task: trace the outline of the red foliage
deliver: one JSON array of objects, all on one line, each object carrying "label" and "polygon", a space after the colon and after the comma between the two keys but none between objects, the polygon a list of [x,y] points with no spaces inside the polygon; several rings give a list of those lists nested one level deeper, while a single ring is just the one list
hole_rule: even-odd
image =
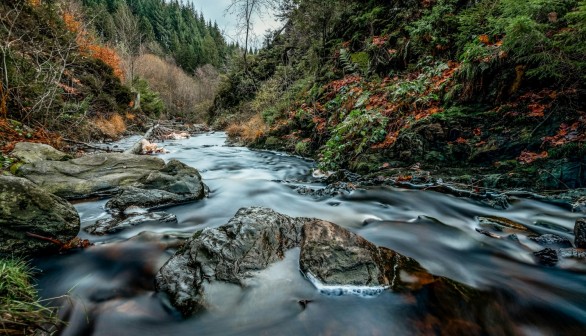
[{"label": "red foliage", "polygon": [[375,46],[379,47],[384,45],[384,44],[388,42],[388,36],[373,36],[372,40],[372,44]]},{"label": "red foliage", "polygon": [[586,116],[582,115],[577,122],[575,122],[570,125],[564,123],[560,125],[558,132],[554,136],[544,137],[543,139],[544,143],[548,143],[554,146],[560,146],[572,142],[582,142],[586,141]]},{"label": "red foliage", "polygon": [[526,150],[523,150],[517,159],[521,164],[529,164],[537,160],[547,158],[548,156],[547,150],[540,153],[531,152]]}]

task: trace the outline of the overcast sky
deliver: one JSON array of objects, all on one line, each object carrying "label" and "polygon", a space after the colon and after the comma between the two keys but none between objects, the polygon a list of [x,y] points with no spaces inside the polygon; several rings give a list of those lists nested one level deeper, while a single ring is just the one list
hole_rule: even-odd
[{"label": "overcast sky", "polygon": [[[206,20],[216,21],[221,30],[224,32],[227,42],[237,41],[242,43],[244,39],[243,36],[239,36],[236,26],[237,21],[236,16],[225,12],[226,8],[231,4],[231,0],[186,0],[194,3],[196,10],[203,13]],[[253,28],[254,32],[257,37],[257,41],[261,41],[265,31],[270,28],[274,29],[278,27],[279,25],[271,15],[267,15],[262,18],[254,18],[254,24]],[[252,44],[255,45],[260,46],[260,42],[254,43]]]}]

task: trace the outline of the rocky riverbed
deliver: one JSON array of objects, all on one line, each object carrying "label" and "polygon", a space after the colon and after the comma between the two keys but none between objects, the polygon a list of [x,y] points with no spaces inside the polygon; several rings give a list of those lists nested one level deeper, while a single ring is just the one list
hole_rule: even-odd
[{"label": "rocky riverbed", "polygon": [[[101,245],[81,250],[69,250],[67,254],[37,258],[35,264],[42,272],[38,279],[42,296],[55,297],[69,292],[73,299],[55,301],[62,306],[62,317],[70,322],[64,334],[139,334],[148,325],[150,334],[165,332],[179,333],[196,328],[207,334],[256,334],[260,332],[373,334],[392,331],[402,334],[432,333],[467,334],[526,334],[527,329],[572,334],[586,325],[580,317],[586,306],[579,298],[584,277],[585,226],[581,208],[506,195],[505,203],[488,202],[496,197],[459,198],[431,191],[396,189],[372,185],[371,180],[349,174],[328,179],[312,175],[313,165],[310,161],[273,152],[257,152],[238,147],[225,147],[223,134],[208,134],[187,140],[172,140],[163,144],[170,152],[156,157],[114,153],[95,154],[75,160],[50,150],[51,156],[33,155],[17,171],[22,177],[2,177],[2,233],[5,255],[11,248],[31,252],[57,248],[54,241],[64,242],[76,236]],[[17,229],[7,224],[23,218],[25,212],[32,215]],[[529,297],[529,293],[540,293],[541,300]],[[540,318],[544,311],[556,320]],[[27,205],[17,199],[38,200]],[[350,326],[342,321],[361,319]],[[93,196],[89,203],[78,198]],[[21,197],[21,189],[31,194]],[[17,200],[10,205],[3,200]]]}]

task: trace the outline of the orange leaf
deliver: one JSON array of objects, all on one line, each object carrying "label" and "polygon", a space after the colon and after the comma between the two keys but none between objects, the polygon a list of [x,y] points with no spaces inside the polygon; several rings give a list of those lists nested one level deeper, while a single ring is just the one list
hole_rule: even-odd
[{"label": "orange leaf", "polygon": [[479,41],[484,44],[489,44],[489,36],[485,34],[478,36]]}]

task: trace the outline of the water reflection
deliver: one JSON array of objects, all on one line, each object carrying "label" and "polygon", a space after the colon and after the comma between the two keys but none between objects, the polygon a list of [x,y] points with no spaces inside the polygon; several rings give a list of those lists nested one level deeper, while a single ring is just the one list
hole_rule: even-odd
[{"label": "water reflection", "polygon": [[[170,255],[156,244],[122,242],[144,231],[167,233],[188,233],[226,223],[240,207],[265,206],[291,216],[315,217],[334,222],[351,229],[373,242],[418,260],[429,271],[492,293],[505,308],[506,313],[480,317],[486,324],[511,325],[504,334],[577,335],[586,328],[586,273],[579,271],[538,266],[531,256],[531,242],[491,238],[478,233],[479,217],[503,217],[538,233],[553,233],[572,239],[573,224],[578,215],[553,204],[515,198],[506,210],[496,210],[478,202],[433,192],[377,188],[329,198],[315,198],[298,194],[293,186],[323,187],[311,178],[313,163],[302,158],[271,152],[224,146],[225,136],[222,132],[162,144],[171,152],[161,156],[164,160],[178,159],[200,170],[205,183],[211,188],[210,196],[200,202],[173,207],[166,210],[178,216],[178,224],[160,223],[144,225],[103,237],[92,236],[82,231],[82,237],[105,244],[79,253],[38,260],[37,267],[42,270],[38,285],[43,296],[52,297],[70,293],[71,299],[62,301],[64,314],[71,323],[63,335],[170,335],[199,333],[208,335],[273,334],[392,335],[449,333],[451,326],[462,324],[453,317],[458,304],[446,298],[427,299],[425,306],[416,305],[422,298],[389,293],[371,298],[348,296],[334,297],[320,295],[298,271],[297,250],[289,251],[284,260],[261,272],[243,288],[214,282],[207,287],[208,302],[216,302],[206,312],[186,320],[180,319],[163,297],[153,291],[153,274]],[[75,204],[85,227],[104,216],[105,199]],[[470,325],[470,334],[498,334],[497,329],[476,330]],[[561,266],[580,268],[570,263]]]}]

